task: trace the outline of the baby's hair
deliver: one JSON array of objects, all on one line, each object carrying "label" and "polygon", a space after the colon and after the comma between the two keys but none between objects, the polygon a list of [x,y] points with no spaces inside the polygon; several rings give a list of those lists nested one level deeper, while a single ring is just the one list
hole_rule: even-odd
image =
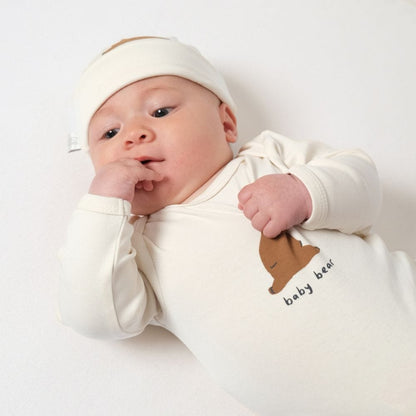
[{"label": "baby's hair", "polygon": [[150,36],[143,36],[139,37],[135,37],[123,39],[116,43],[112,45],[101,54],[104,55],[112,50],[125,43],[126,43],[137,40],[150,39],[162,39],[169,40],[169,39],[164,37]]}]

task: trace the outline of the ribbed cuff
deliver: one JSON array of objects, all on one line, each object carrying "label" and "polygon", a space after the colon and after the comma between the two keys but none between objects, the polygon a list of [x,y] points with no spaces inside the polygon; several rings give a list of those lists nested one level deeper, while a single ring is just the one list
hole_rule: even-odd
[{"label": "ribbed cuff", "polygon": [[328,200],[325,189],[322,183],[312,170],[305,165],[296,165],[288,171],[302,181],[308,190],[312,201],[312,213],[309,219],[302,223],[302,227],[311,230],[322,228],[327,218],[329,209]]},{"label": "ribbed cuff", "polygon": [[102,196],[98,195],[91,194],[87,194],[83,196],[78,204],[78,209],[101,213],[111,215],[131,215],[131,206],[130,202],[119,198]]}]

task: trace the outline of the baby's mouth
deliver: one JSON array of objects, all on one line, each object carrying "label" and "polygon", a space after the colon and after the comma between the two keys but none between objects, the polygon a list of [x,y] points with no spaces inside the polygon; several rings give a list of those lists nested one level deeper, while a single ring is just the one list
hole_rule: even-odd
[{"label": "baby's mouth", "polygon": [[147,156],[145,157],[138,158],[135,160],[137,160],[143,165],[150,165],[155,163],[159,163],[164,161],[164,159],[152,158]]}]

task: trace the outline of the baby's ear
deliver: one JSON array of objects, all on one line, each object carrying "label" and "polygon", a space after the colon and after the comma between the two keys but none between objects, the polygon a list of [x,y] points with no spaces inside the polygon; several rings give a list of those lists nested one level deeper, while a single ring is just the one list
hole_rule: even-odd
[{"label": "baby's ear", "polygon": [[237,141],[238,134],[237,129],[237,121],[235,116],[233,112],[229,106],[225,103],[221,103],[219,108],[221,121],[224,128],[224,131],[226,135],[226,139],[228,143],[233,143]]}]

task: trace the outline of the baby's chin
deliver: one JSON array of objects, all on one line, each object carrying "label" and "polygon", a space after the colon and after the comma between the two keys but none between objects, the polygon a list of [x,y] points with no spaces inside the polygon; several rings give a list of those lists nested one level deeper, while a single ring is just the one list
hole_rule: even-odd
[{"label": "baby's chin", "polygon": [[132,205],[131,211],[133,215],[144,216],[148,216],[153,214],[157,212],[170,205],[177,203],[176,201],[172,201],[167,198],[163,194],[160,188],[157,185],[152,191],[136,190],[134,199]]},{"label": "baby's chin", "polygon": [[136,190],[132,206],[132,214],[140,216],[149,216],[159,211],[168,206],[181,204],[189,202],[197,196],[206,187],[204,186],[200,187],[198,183],[196,187],[187,186],[189,187],[176,188],[175,192],[169,183],[156,183],[154,189],[151,191],[146,191],[142,189]]},{"label": "baby's chin", "polygon": [[142,216],[148,216],[153,214],[169,205],[168,203],[144,203],[144,201],[140,201],[139,203],[135,203],[135,201],[133,201],[132,207],[131,211],[133,215]]}]

